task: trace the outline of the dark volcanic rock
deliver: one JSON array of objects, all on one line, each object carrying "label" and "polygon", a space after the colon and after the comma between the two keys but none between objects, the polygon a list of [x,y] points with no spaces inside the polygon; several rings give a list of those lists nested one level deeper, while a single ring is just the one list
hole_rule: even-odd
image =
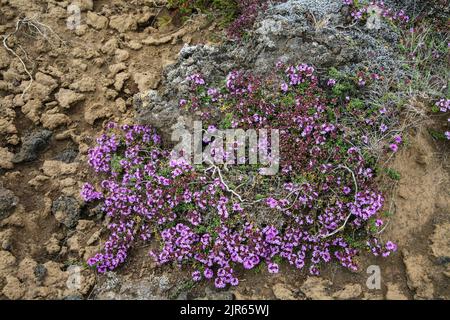
[{"label": "dark volcanic rock", "polygon": [[13,163],[18,163],[32,161],[37,159],[40,152],[43,151],[48,144],[52,135],[52,132],[48,130],[41,130],[30,134],[23,138],[22,146],[19,152],[15,154],[12,160]]},{"label": "dark volcanic rock", "polygon": [[66,163],[70,163],[74,161],[78,155],[78,151],[79,152],[76,147],[69,147],[56,156],[55,159],[56,160],[62,161]]},{"label": "dark volcanic rock", "polygon": [[71,228],[75,227],[79,219],[80,213],[80,205],[76,199],[72,197],[68,196],[61,196],[53,202],[52,205],[52,212],[55,216],[58,221],[66,226],[66,227]]},{"label": "dark volcanic rock", "polygon": [[18,203],[18,199],[11,190],[4,188],[0,185],[0,220],[6,218],[12,213],[13,209],[17,204]]}]

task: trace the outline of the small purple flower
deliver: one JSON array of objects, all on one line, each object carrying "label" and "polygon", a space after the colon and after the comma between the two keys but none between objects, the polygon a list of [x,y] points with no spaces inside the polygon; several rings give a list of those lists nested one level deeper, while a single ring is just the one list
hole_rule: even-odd
[{"label": "small purple flower", "polygon": [[287,83],[283,83],[281,86],[281,90],[284,92],[287,92],[289,88]]},{"label": "small purple flower", "polygon": [[266,200],[267,206],[268,204],[270,208],[276,208],[278,204],[278,201],[273,198],[267,198]]},{"label": "small purple flower", "polygon": [[383,133],[387,131],[388,129],[388,128],[383,122],[380,126],[380,131]]},{"label": "small purple flower", "polygon": [[391,151],[395,153],[396,152],[398,151],[398,145],[393,143],[392,145],[391,143],[389,147]]},{"label": "small purple flower", "polygon": [[351,189],[347,186],[346,185],[343,189],[343,193],[346,195],[348,195],[351,191]]},{"label": "small purple flower", "polygon": [[213,270],[209,269],[211,268],[206,268],[204,271],[204,275],[206,279],[211,279],[214,275]]},{"label": "small purple flower", "polygon": [[395,252],[397,249],[397,245],[391,241],[388,241],[386,244],[386,248],[387,250]]},{"label": "small purple flower", "polygon": [[331,87],[335,85],[336,84],[336,80],[334,79],[329,79],[327,83],[327,85]]},{"label": "small purple flower", "polygon": [[201,274],[200,271],[196,270],[198,271],[194,271],[192,274],[192,279],[195,281],[200,281],[202,277],[201,278]]},{"label": "small purple flower", "polygon": [[244,211],[243,210],[243,209],[239,203],[234,203],[233,206],[233,211],[240,212]]},{"label": "small purple flower", "polygon": [[384,221],[380,219],[376,219],[375,224],[376,227],[378,227],[382,226],[384,222],[382,222]]},{"label": "small purple flower", "polygon": [[269,273],[270,273],[274,274],[279,272],[279,268],[278,264],[274,263],[269,263],[268,265],[268,269]]},{"label": "small purple flower", "polygon": [[446,131],[445,134],[446,137],[449,141],[450,139],[450,131]]},{"label": "small purple flower", "polygon": [[398,144],[402,143],[402,137],[399,135],[398,135],[394,137],[394,140],[396,144]]}]

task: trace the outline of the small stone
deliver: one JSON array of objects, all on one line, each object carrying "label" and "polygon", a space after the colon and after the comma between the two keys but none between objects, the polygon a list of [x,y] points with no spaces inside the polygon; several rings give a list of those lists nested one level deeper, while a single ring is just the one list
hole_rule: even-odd
[{"label": "small stone", "polygon": [[53,130],[61,126],[66,125],[71,123],[71,119],[66,115],[62,113],[58,113],[56,108],[55,108],[43,114],[40,120],[41,120],[43,127],[48,129]]},{"label": "small stone", "polygon": [[40,130],[26,136],[23,140],[22,146],[19,152],[15,154],[12,160],[13,163],[29,162],[38,159],[39,152],[43,151],[48,144],[51,136],[52,136],[52,132],[48,130]]},{"label": "small stone", "polygon": [[276,283],[272,288],[273,293],[277,299],[284,300],[295,300],[295,297],[291,289],[285,284],[281,283]]},{"label": "small stone", "polygon": [[7,150],[9,149],[0,147],[0,168],[5,169],[12,169],[14,166],[12,160],[14,156],[15,155]]},{"label": "small stone", "polygon": [[116,49],[115,54],[115,58],[117,62],[122,62],[128,59],[129,57],[129,55],[128,51],[121,49]]},{"label": "small stone", "polygon": [[52,207],[52,213],[54,214],[57,221],[65,225],[66,227],[71,228],[75,227],[78,221],[80,213],[80,205],[77,200],[72,197],[68,196],[61,196],[53,202]]},{"label": "small stone", "polygon": [[71,3],[79,7],[81,12],[82,12],[94,9],[93,8],[93,0],[75,0]]},{"label": "small stone", "polygon": [[137,30],[137,22],[135,17],[131,15],[115,15],[110,17],[110,22],[109,26],[114,29],[120,32],[121,33],[123,33],[127,31],[132,31]]},{"label": "small stone", "polygon": [[67,89],[61,88],[57,94],[55,96],[60,106],[66,109],[69,109],[72,105],[85,99],[84,95],[80,93],[77,93],[69,89]]},{"label": "small stone", "polygon": [[139,73],[141,72],[137,72],[133,73],[133,79],[138,86],[139,91],[144,92],[148,91],[150,89],[155,89],[158,87],[160,80],[158,75],[154,73],[147,72]]},{"label": "small stone", "polygon": [[94,126],[94,122],[99,119],[110,117],[112,113],[108,107],[100,103],[94,103],[96,104],[89,105],[86,109],[84,116],[86,122]]},{"label": "small stone", "polygon": [[109,20],[108,19],[108,18],[97,14],[91,11],[90,11],[88,12],[87,13],[87,18],[86,23],[90,26],[98,30],[105,29],[108,27]]},{"label": "small stone", "polygon": [[26,290],[24,286],[19,280],[19,279],[11,275],[6,276],[6,284],[3,288],[2,292],[8,299],[15,300],[21,299],[25,294]]},{"label": "small stone", "polygon": [[38,264],[34,269],[34,274],[36,278],[39,282],[42,282],[45,278],[47,274],[47,270],[45,266],[42,264]]},{"label": "small stone", "polygon": [[0,220],[7,218],[12,212],[13,211],[12,209],[16,207],[18,203],[19,200],[14,194],[11,190],[4,188],[0,185]]}]

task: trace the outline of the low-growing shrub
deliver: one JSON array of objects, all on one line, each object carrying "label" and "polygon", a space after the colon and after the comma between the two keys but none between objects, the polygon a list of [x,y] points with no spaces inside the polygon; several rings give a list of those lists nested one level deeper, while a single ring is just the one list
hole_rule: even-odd
[{"label": "low-growing shrub", "polygon": [[[209,86],[200,74],[191,75],[188,79],[191,83],[192,93],[180,102],[180,107],[192,114],[198,114],[211,134],[220,129],[238,128],[247,129],[278,129],[280,133],[280,173],[270,176],[259,175],[261,165],[222,165],[205,162],[194,166],[182,157],[174,158],[169,151],[162,149],[159,135],[150,127],[109,124],[104,135],[98,138],[96,146],[89,151],[89,163],[103,179],[96,188],[91,184],[84,184],[82,195],[86,201],[101,202],[103,211],[110,217],[110,235],[102,252],[89,259],[88,264],[101,272],[112,270],[124,263],[130,249],[140,241],[156,245],[149,253],[159,264],[173,263],[191,266],[193,280],[213,279],[217,288],[239,284],[237,270],[260,268],[264,263],[270,273],[278,273],[281,260],[300,269],[307,268],[311,274],[318,275],[321,267],[334,261],[352,270],[358,269],[354,257],[362,250],[368,250],[377,255],[387,256],[397,248],[392,242],[382,243],[376,236],[384,224],[382,210],[384,199],[375,182],[374,160],[371,154],[363,151],[370,132],[387,130],[383,125],[383,118],[388,111],[372,109],[348,96],[343,97],[334,93],[333,88],[342,80],[328,79],[321,83],[311,65],[286,66],[279,62],[273,74],[263,77],[240,71],[232,71],[221,85]],[[214,159],[220,158],[226,162],[231,151],[212,147]],[[386,144],[398,138],[386,132]],[[204,148],[214,143],[215,139],[203,139]],[[352,85],[361,86],[359,74]]]}]

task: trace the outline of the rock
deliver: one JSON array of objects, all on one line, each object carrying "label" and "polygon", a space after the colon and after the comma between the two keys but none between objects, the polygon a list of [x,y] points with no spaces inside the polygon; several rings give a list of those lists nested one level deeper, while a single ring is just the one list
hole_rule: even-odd
[{"label": "rock", "polygon": [[126,64],[122,62],[123,63],[119,63],[111,65],[108,68],[110,72],[109,77],[113,78],[119,72],[127,69]]},{"label": "rock", "polygon": [[4,188],[0,185],[0,220],[7,218],[12,212],[18,203],[19,200],[14,194],[11,190]]},{"label": "rock", "polygon": [[95,222],[94,222],[90,220],[79,220],[77,225],[76,230],[79,231],[84,232],[89,230],[95,226]]},{"label": "rock", "polygon": [[23,114],[34,123],[37,124],[39,123],[42,106],[42,105],[41,101],[33,99],[30,99],[23,105],[21,109]]},{"label": "rock", "polygon": [[18,268],[17,277],[23,282],[34,282],[35,278],[34,271],[37,265],[36,261],[35,261],[29,257],[25,257],[19,264]]},{"label": "rock", "polygon": [[130,78],[130,74],[126,72],[121,72],[116,75],[114,84],[114,88],[119,92],[121,91],[126,80],[127,80]]},{"label": "rock", "polygon": [[9,276],[6,276],[6,284],[3,288],[2,292],[8,299],[15,300],[21,299],[25,294],[26,290],[25,286],[15,277],[11,275],[7,275]]},{"label": "rock", "polygon": [[43,114],[40,120],[42,123],[43,127],[48,129],[53,130],[61,126],[70,124],[71,123],[71,119],[66,115],[62,113],[58,113],[57,107]]},{"label": "rock", "polygon": [[160,38],[156,38],[152,36],[149,37],[143,40],[142,41],[143,44],[147,45],[151,45],[155,46],[167,43],[173,40],[173,36],[171,35],[167,35],[169,36],[164,36]]},{"label": "rock", "polygon": [[15,155],[7,150],[9,149],[0,147],[0,168],[3,169],[12,169],[14,166],[12,160],[14,156]]},{"label": "rock", "polygon": [[96,81],[92,78],[88,76],[84,76],[79,80],[70,84],[69,88],[78,92],[94,92],[96,89]]},{"label": "rock", "polygon": [[75,29],[75,33],[76,35],[81,37],[82,36],[86,34],[88,30],[88,26],[84,24],[80,25],[78,25]]},{"label": "rock", "polygon": [[435,226],[434,234],[431,236],[432,245],[431,246],[431,250],[434,256],[440,260],[450,260],[450,223],[444,223]]},{"label": "rock", "polygon": [[125,113],[127,109],[126,102],[123,98],[118,98],[115,100],[115,104],[117,108],[120,112]]},{"label": "rock", "polygon": [[116,49],[115,52],[115,60],[120,63],[128,59],[129,58],[129,54],[127,50],[120,49]]},{"label": "rock", "polygon": [[399,285],[396,283],[392,283],[388,282],[390,283],[386,283],[387,290],[386,295],[386,299],[389,300],[408,300],[408,298],[405,294],[404,295],[400,289]]},{"label": "rock", "polygon": [[48,130],[39,130],[24,137],[22,142],[22,146],[19,152],[15,154],[12,160],[13,163],[18,163],[32,161],[37,159],[40,152],[43,151],[48,144],[52,135],[52,132]]},{"label": "rock", "polygon": [[73,252],[78,253],[80,250],[81,249],[80,242],[78,235],[75,235],[71,237],[67,240],[67,245],[70,252]]},{"label": "rock", "polygon": [[47,242],[45,247],[47,252],[51,255],[55,255],[59,253],[61,249],[61,246],[59,245],[59,241],[56,236],[55,233]]},{"label": "rock", "polygon": [[109,26],[114,29],[121,33],[123,33],[127,31],[133,31],[137,30],[137,22],[135,17],[131,15],[125,15],[127,14],[123,15],[115,15],[110,17],[110,21]]},{"label": "rock", "polygon": [[358,298],[362,294],[362,290],[361,285],[357,284],[346,284],[342,290],[338,291],[333,294],[333,298],[343,300],[354,299]]},{"label": "rock", "polygon": [[415,298],[422,299],[432,299],[434,296],[434,287],[428,275],[428,272],[431,268],[429,261],[423,256],[419,254],[414,255],[405,250],[403,253],[403,260],[406,267],[407,283],[408,287],[412,290],[416,292]]},{"label": "rock", "polygon": [[65,225],[66,227],[71,228],[75,227],[78,221],[80,213],[80,205],[77,200],[72,197],[66,196],[61,196],[55,200],[52,205],[52,213],[54,214],[57,221]]},{"label": "rock", "polygon": [[97,14],[91,11],[89,11],[88,13],[87,11],[86,22],[87,24],[92,27],[98,30],[105,29],[108,27],[109,20],[108,19],[108,18]]},{"label": "rock", "polygon": [[60,106],[66,109],[69,109],[72,105],[85,99],[84,95],[80,93],[77,93],[71,90],[63,88],[61,88],[57,94],[55,96]]},{"label": "rock", "polygon": [[111,55],[119,48],[119,43],[117,39],[113,37],[103,44],[101,51],[106,54]]},{"label": "rock", "polygon": [[329,280],[324,279],[310,276],[306,280],[301,286],[300,289],[307,298],[314,300],[331,300],[332,296],[328,292],[332,284]]},{"label": "rock", "polygon": [[135,40],[131,40],[127,43],[126,44],[130,49],[135,50],[139,50],[141,49],[143,45],[139,41]]},{"label": "rock", "polygon": [[74,162],[74,161],[78,155],[79,152],[77,148],[75,147],[70,147],[65,149],[54,158],[54,160],[61,161],[65,163],[70,163]]},{"label": "rock", "polygon": [[133,73],[133,79],[138,86],[138,89],[142,92],[143,92],[149,89],[155,89],[158,87],[160,80],[158,75],[154,73],[147,72],[139,73],[141,72],[137,72]]},{"label": "rock", "polygon": [[276,283],[272,288],[273,293],[277,299],[284,300],[295,300],[295,297],[292,290],[285,284],[281,283]]},{"label": "rock", "polygon": [[87,240],[86,245],[90,246],[97,242],[100,238],[101,230],[97,230],[99,231],[94,232],[91,237]]},{"label": "rock", "polygon": [[81,13],[82,12],[94,9],[93,8],[93,0],[76,0],[72,1],[72,4],[77,5],[80,9]]},{"label": "rock", "polygon": [[37,264],[34,269],[34,274],[36,278],[36,280],[40,283],[44,280],[47,274],[47,270],[45,266],[42,264]]},{"label": "rock", "polygon": [[14,268],[16,263],[16,259],[11,253],[6,251],[0,250],[0,262],[1,260],[0,267],[0,279],[7,276],[8,274],[12,273],[13,268]]},{"label": "rock", "polygon": [[109,108],[103,104],[99,103],[93,103],[95,104],[88,105],[84,114],[85,121],[90,124],[94,125],[95,120],[109,117],[113,114],[112,113]]},{"label": "rock", "polygon": [[1,249],[8,251],[11,251],[12,247],[13,234],[13,230],[11,229],[7,229],[3,231],[0,231],[0,239]]},{"label": "rock", "polygon": [[43,164],[42,169],[43,173],[48,176],[51,177],[58,177],[62,175],[64,175],[73,174],[77,172],[78,164],[76,163],[72,163],[68,164],[61,161],[50,160],[46,160]]}]

